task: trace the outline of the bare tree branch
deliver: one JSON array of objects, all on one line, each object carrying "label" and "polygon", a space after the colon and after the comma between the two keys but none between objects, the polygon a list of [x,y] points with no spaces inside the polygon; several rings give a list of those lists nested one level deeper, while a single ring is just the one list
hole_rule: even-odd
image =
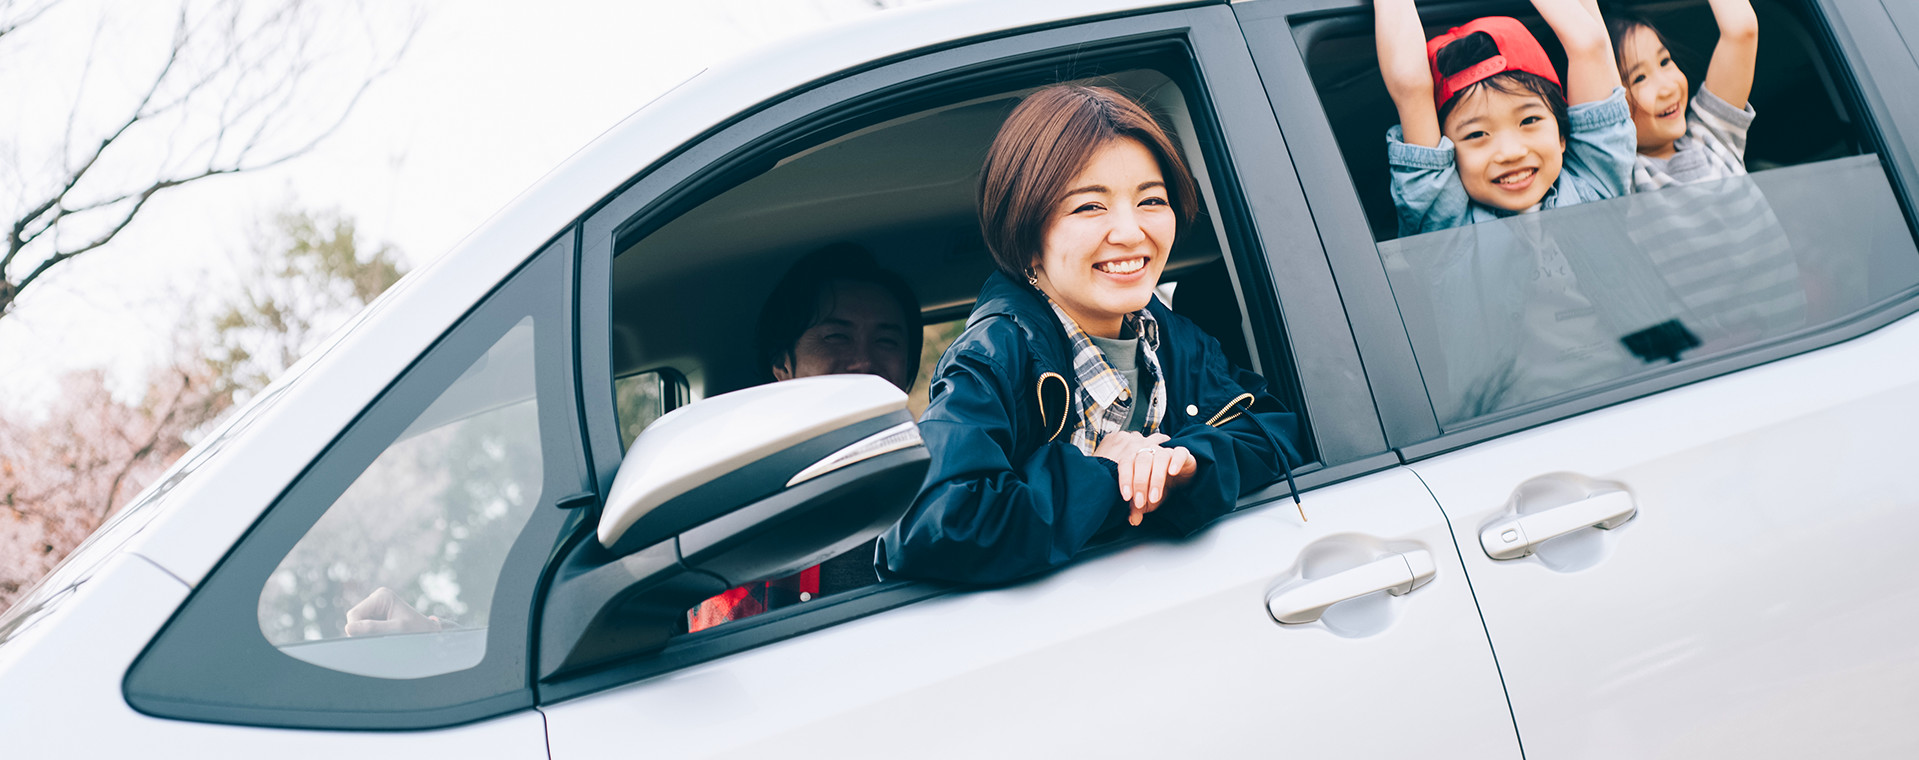
[{"label": "bare tree branch", "polygon": [[64,261],[107,244],[130,224],[138,213],[153,196],[161,191],[213,176],[250,171],[291,159],[294,155],[288,155],[269,163],[252,167],[237,167],[221,169],[213,169],[183,178],[157,181],[134,196],[134,203],[116,223],[102,235],[73,249],[57,252],[43,260],[12,288],[15,294],[37,279],[48,270]]},{"label": "bare tree branch", "polygon": [[[421,24],[414,20],[391,55],[381,54],[352,91],[310,134],[299,134],[311,115],[301,113],[326,54],[316,46],[309,4],[291,0],[256,18],[259,6],[227,0],[200,12],[188,1],[178,12],[168,53],[136,102],[84,155],[64,163],[64,176],[8,224],[6,251],[0,253],[0,319],[9,314],[20,293],[62,262],[109,244],[132,222],[154,195],[211,177],[264,170],[310,153],[342,127],[374,83],[392,71],[412,44]],[[99,166],[110,162],[127,163],[119,148],[136,131],[148,142],[167,133],[143,126],[164,120],[173,132],[157,179],[132,189],[113,191]],[[174,150],[185,147],[184,162],[205,162],[181,172],[173,157]],[[63,230],[71,224],[82,233],[76,244]],[[12,274],[25,262],[32,262],[23,277]],[[363,23],[370,40],[376,30]],[[36,5],[34,16],[46,9]]]},{"label": "bare tree branch", "polygon": [[147,106],[159,90],[178,61],[186,39],[187,14],[183,7],[175,35],[175,41],[163,66],[130,115],[111,132],[76,169],[72,169],[59,189],[43,202],[18,218],[12,226],[9,236],[7,253],[0,260],[0,316],[4,314],[12,298],[26,283],[5,282],[5,273],[21,251],[42,233],[56,226],[65,213],[55,213],[34,233],[22,236],[31,223],[57,209],[67,196],[99,161],[109,147],[145,116]]},{"label": "bare tree branch", "polygon": [[[40,3],[29,7],[17,15],[13,15],[9,18],[0,18],[0,37],[3,37],[32,22],[47,11],[58,4],[59,0],[47,0],[47,2]],[[3,7],[10,9],[13,3],[9,2]]]}]

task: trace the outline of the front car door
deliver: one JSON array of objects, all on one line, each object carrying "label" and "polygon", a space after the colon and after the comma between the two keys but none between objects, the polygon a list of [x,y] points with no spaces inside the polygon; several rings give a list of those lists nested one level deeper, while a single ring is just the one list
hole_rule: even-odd
[{"label": "front car door", "polygon": [[[939,50],[825,81],[752,113],[642,177],[582,226],[583,282],[606,277],[615,291],[603,317],[583,291],[582,336],[595,319],[611,319],[613,367],[584,369],[588,397],[611,394],[611,377],[673,361],[672,331],[730,317],[698,311],[703,278],[726,277],[730,293],[758,293],[748,273],[780,266],[726,266],[733,260],[778,261],[729,248],[726,239],[682,233],[741,209],[767,210],[767,188],[807,186],[790,175],[815,166],[834,177],[836,197],[871,200],[863,219],[894,213],[875,188],[892,181],[902,197],[946,183],[957,189],[950,237],[906,237],[907,260],[868,222],[813,234],[873,240],[883,261],[910,273],[933,320],[962,316],[988,264],[971,221],[969,168],[952,177],[920,176],[883,157],[892,137],[943,125],[968,137],[915,148],[977,157],[1007,106],[1032,86],[1096,77],[1154,101],[1198,168],[1210,212],[1173,255],[1225,261],[1237,290],[1237,339],[1309,419],[1315,461],[1300,469],[1304,518],[1280,484],[1246,499],[1242,510],[1187,541],[1143,540],[1100,549],[1064,571],[1007,588],[974,591],[898,581],[683,637],[660,652],[539,688],[554,758],[594,758],[618,749],[674,756],[905,754],[916,756],[1044,755],[1195,756],[1263,752],[1321,756],[1401,757],[1441,747],[1485,757],[1516,757],[1519,749],[1494,663],[1445,520],[1424,486],[1388,453],[1320,247],[1313,242],[1302,192],[1230,8],[1212,6],[1071,24]],[[930,9],[882,33],[937,38],[993,16],[992,5]],[[1277,591],[1334,602],[1342,585],[1359,598],[1311,615],[1312,603],[1287,602],[1299,624],[1278,625],[1266,602]],[[695,398],[728,388],[721,358],[675,371]],[[1431,569],[1431,580],[1401,597],[1372,592],[1395,584],[1365,577],[1393,567]],[[618,461],[621,450],[610,421],[593,439],[595,461]],[[711,269],[689,275],[681,240],[696,240]],[[637,316],[678,297],[681,317]],[[756,302],[746,295],[731,306],[750,315]]]}]

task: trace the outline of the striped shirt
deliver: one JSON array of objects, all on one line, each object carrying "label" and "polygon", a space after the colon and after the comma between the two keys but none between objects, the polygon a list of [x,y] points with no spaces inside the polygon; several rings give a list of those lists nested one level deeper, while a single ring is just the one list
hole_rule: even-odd
[{"label": "striped shirt", "polygon": [[1749,131],[1756,114],[1749,102],[1743,109],[1734,107],[1702,86],[1691,100],[1688,108],[1686,133],[1674,143],[1675,153],[1666,159],[1637,154],[1632,176],[1632,189],[1636,192],[1651,191],[1677,184],[1686,184],[1743,175],[1747,173],[1744,157]]},{"label": "striped shirt", "polygon": [[1708,343],[1721,339],[1748,341],[1782,335],[1806,323],[1806,299],[1793,247],[1760,188],[1748,179],[1744,159],[1747,136],[1755,114],[1750,104],[1738,110],[1702,87],[1689,106],[1687,133],[1675,145],[1677,152],[1668,160],[1639,155],[1634,171],[1634,191],[1626,220],[1633,239],[1660,273],[1687,313],[1681,320]]}]

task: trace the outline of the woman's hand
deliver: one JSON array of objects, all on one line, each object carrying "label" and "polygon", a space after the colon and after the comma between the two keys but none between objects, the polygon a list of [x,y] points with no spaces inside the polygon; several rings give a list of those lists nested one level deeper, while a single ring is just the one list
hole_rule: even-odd
[{"label": "woman's hand", "polygon": [[1159,445],[1170,440],[1164,433],[1145,436],[1133,432],[1123,431],[1105,437],[1093,454],[1115,462],[1118,468],[1118,484],[1122,498],[1132,503],[1128,520],[1130,525],[1139,526],[1146,514],[1156,510],[1170,491],[1188,482],[1197,470],[1197,461],[1185,447],[1166,447]]}]

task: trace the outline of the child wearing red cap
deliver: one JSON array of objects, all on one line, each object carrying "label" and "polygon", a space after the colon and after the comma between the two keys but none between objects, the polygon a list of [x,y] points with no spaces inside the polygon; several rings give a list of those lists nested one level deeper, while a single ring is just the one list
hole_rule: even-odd
[{"label": "child wearing red cap", "polygon": [[1628,191],[1635,155],[1636,137],[1610,43],[1595,0],[1532,0],[1568,53],[1568,70],[1564,86],[1538,42],[1519,21],[1505,17],[1481,18],[1427,41],[1413,0],[1376,0],[1376,39],[1383,77],[1402,121],[1388,131],[1388,156],[1401,236],[1434,231],[1538,210],[1621,196]]}]

